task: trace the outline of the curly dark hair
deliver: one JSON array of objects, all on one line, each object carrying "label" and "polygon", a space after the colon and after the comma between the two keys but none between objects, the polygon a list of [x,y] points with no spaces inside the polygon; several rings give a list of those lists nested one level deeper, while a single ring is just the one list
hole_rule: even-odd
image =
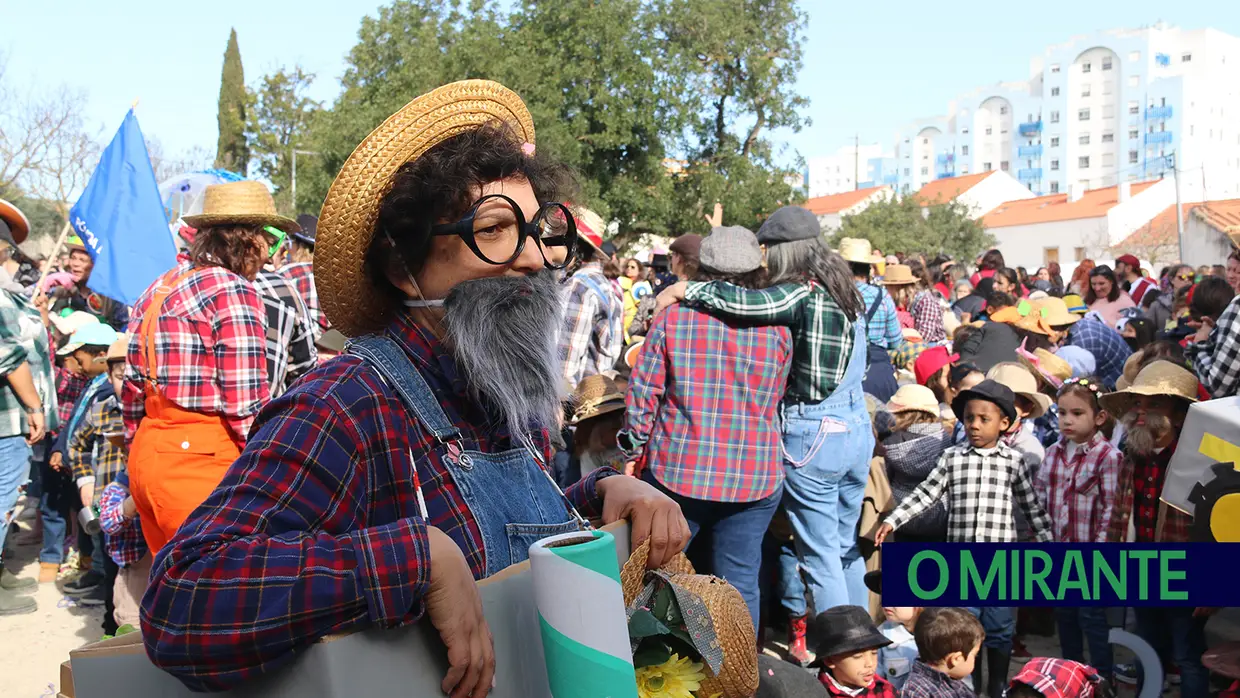
[{"label": "curly dark hair", "polygon": [[261,227],[250,225],[221,225],[198,230],[189,249],[189,254],[192,264],[197,267],[220,266],[251,280],[261,269],[268,252],[266,240]]},{"label": "curly dark hair", "polygon": [[[416,159],[402,165],[393,176],[391,186],[380,203],[375,233],[366,254],[366,268],[376,286],[396,296],[401,295],[386,278],[392,261],[403,261],[410,273],[419,272],[432,244],[431,227],[437,223],[454,220],[463,215],[475,201],[479,189],[489,183],[506,179],[523,179],[529,183],[539,201],[568,201],[577,194],[577,178],[568,167],[538,154],[528,155],[518,137],[507,126],[494,122],[449,138],[433,147]],[[393,260],[392,244],[400,260]],[[535,212],[523,212],[528,218]]]}]

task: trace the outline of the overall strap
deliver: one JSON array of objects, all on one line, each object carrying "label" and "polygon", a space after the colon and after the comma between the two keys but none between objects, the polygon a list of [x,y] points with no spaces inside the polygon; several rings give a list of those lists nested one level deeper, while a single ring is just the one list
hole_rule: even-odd
[{"label": "overall strap", "polygon": [[142,346],[143,357],[146,369],[147,379],[144,383],[144,391],[151,392],[158,385],[156,355],[156,333],[158,325],[157,321],[167,298],[178,284],[194,272],[193,267],[182,272],[175,269],[168,272],[160,278],[150,301],[143,315],[138,332]]},{"label": "overall strap", "polygon": [[347,352],[362,359],[376,370],[384,380],[394,388],[401,400],[415,415],[424,427],[429,430],[439,442],[446,443],[460,439],[461,433],[446,416],[424,379],[403,350],[393,339],[384,335],[372,334],[354,340],[349,343]]},{"label": "overall strap", "polygon": [[872,322],[875,315],[880,307],[885,294],[884,289],[878,287],[878,294],[868,310],[866,315],[867,321],[867,325]]},{"label": "overall strap", "polygon": [[596,280],[584,274],[577,278],[598,296],[600,303],[600,308],[606,308],[608,303],[608,297],[604,290]]}]

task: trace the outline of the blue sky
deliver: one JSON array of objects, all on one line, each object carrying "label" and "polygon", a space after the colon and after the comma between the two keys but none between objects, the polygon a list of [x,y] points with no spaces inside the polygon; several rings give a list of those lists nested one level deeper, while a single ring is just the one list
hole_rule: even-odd
[{"label": "blue sky", "polygon": [[[96,0],[0,1],[0,50],[7,58],[8,80],[35,89],[62,84],[85,91],[89,101],[88,118],[106,140],[116,128],[133,99],[141,99],[137,113],[145,133],[161,142],[165,155],[175,156],[197,146],[215,151],[216,109],[222,54],[230,27],[237,28],[248,84],[270,70],[297,63],[318,76],[313,95],[328,102],[336,95],[346,53],[354,43],[361,16],[374,13],[381,3],[374,0],[216,0],[212,2],[178,3],[130,0],[109,3]],[[983,84],[1027,78],[1030,57],[1070,36],[1109,28],[1142,26],[1162,20],[1188,28],[1212,27],[1240,36],[1240,3],[1233,0],[1154,1],[1052,0],[1021,3],[963,0],[948,4],[908,0],[869,2],[802,0],[810,17],[799,89],[812,102],[807,112],[814,125],[798,134],[778,133],[777,138],[805,157],[828,154],[860,134],[862,142],[889,142],[905,120],[942,113],[952,96]]]}]

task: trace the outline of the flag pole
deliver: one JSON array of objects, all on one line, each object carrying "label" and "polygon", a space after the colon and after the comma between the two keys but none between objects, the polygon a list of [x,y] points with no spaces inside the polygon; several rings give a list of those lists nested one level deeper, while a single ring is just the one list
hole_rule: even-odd
[{"label": "flag pole", "polygon": [[69,212],[66,212],[66,221],[55,245],[47,259],[36,286],[36,294],[44,293],[42,286],[44,281],[50,272],[54,261],[58,256],[72,228],[69,218]]}]

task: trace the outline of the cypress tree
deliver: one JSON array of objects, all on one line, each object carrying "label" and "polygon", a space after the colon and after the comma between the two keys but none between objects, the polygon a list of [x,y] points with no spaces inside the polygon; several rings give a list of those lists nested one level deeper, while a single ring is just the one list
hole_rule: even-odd
[{"label": "cypress tree", "polygon": [[217,115],[219,134],[215,167],[227,169],[245,175],[249,158],[249,150],[245,134],[247,93],[245,87],[242,63],[235,29],[232,28],[224,56]]}]

